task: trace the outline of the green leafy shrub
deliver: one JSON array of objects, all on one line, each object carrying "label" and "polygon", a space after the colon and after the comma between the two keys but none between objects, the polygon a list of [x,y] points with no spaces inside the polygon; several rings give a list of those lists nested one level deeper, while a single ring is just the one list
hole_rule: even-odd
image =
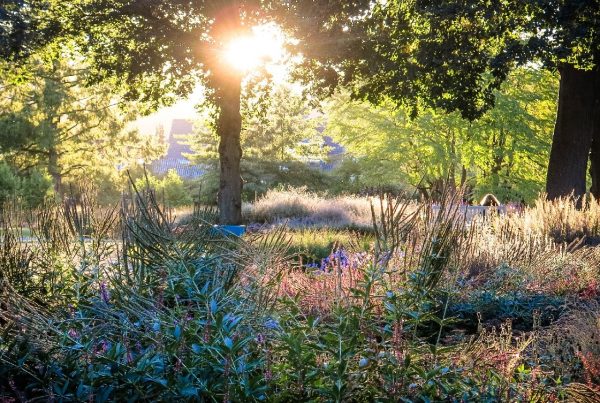
[{"label": "green leafy shrub", "polygon": [[189,205],[193,203],[192,197],[189,190],[185,185],[183,179],[179,176],[175,170],[169,170],[166,176],[159,178],[148,174],[143,178],[137,180],[135,185],[139,188],[150,187],[155,191],[161,203],[168,207],[177,207]]},{"label": "green leafy shrub", "polygon": [[[266,267],[272,269],[267,251],[262,248],[261,263],[256,260],[256,246],[226,238],[215,238],[208,223],[198,219],[179,229],[157,205],[152,192],[144,191],[124,210],[123,225],[122,254],[117,265],[107,258],[117,253],[118,244],[113,241],[111,227],[118,222],[115,210],[93,214],[91,241],[87,241],[76,231],[78,218],[68,214],[58,204],[42,217],[54,217],[50,233],[42,232],[47,223],[39,223],[40,257],[33,252],[32,268],[49,262],[41,260],[48,254],[65,257],[51,267],[63,274],[54,279],[53,305],[33,303],[34,299],[45,300],[49,295],[13,287],[19,278],[9,276],[8,265],[21,264],[18,259],[4,259],[2,301],[8,305],[0,316],[6,326],[0,341],[0,360],[8,365],[0,364],[0,396],[13,395],[29,398],[51,398],[69,401],[90,400],[165,400],[172,399],[261,400],[266,393],[262,358],[256,336],[264,327],[265,304],[269,297],[266,291],[256,290],[256,284],[264,282]],[[253,273],[245,272],[243,285],[239,280],[241,268],[249,265],[248,260],[252,260]],[[89,211],[92,205],[80,205],[77,211]],[[271,243],[263,238],[255,240],[258,245]],[[5,252],[15,257],[20,256],[14,250]]]},{"label": "green leafy shrub", "polygon": [[36,208],[42,205],[52,189],[52,182],[49,176],[42,173],[36,170],[32,172],[28,176],[21,179],[20,188],[20,193],[24,203],[27,208]]},{"label": "green leafy shrub", "polygon": [[52,183],[48,176],[37,170],[33,170],[25,175],[18,175],[12,167],[4,162],[0,162],[0,205],[20,199],[22,207],[29,209],[39,207],[51,192]]}]

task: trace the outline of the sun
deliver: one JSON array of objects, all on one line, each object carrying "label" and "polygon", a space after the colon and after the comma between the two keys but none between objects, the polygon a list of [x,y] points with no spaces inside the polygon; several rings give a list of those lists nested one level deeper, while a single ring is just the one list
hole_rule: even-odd
[{"label": "sun", "polygon": [[275,64],[282,61],[284,54],[284,37],[280,29],[273,25],[269,24],[254,27],[249,35],[235,37],[226,44],[223,54],[225,62],[230,66],[243,73],[248,73],[261,67],[270,64]]}]

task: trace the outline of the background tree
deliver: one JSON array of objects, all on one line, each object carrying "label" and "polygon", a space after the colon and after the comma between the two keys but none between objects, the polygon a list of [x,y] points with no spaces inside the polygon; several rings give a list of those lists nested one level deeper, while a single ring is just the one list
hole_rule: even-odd
[{"label": "background tree", "polygon": [[[394,0],[372,3],[366,10],[360,2],[351,2],[343,9],[355,16],[348,18],[331,18],[327,13],[319,20],[317,8],[302,7],[303,2],[295,2],[298,22],[307,28],[298,30],[308,56],[304,65],[314,76],[312,82],[329,83],[329,89],[340,83],[351,83],[353,96],[377,104],[386,98],[410,107],[413,114],[425,106],[460,112],[463,117],[473,120],[482,116],[495,102],[494,93],[516,67],[534,63],[560,73],[559,104],[548,168],[546,187],[550,199],[575,193],[576,198],[584,194],[587,160],[592,148],[592,191],[597,195],[600,152],[596,151],[598,141],[591,142],[600,124],[593,124],[598,115],[600,32],[600,6],[597,0],[568,1],[564,0],[487,1],[437,0]],[[309,50],[311,44],[321,45]],[[302,18],[304,14],[316,18]]]},{"label": "background tree", "polygon": [[[306,164],[326,159],[328,149],[323,144],[323,135],[319,129],[322,125],[322,117],[301,93],[300,89],[282,82],[263,91],[243,97],[245,101],[242,105],[243,127],[241,133],[241,146],[244,152],[241,162],[241,171],[246,197],[251,197],[264,192],[273,186],[282,185],[300,186],[305,184],[310,177],[314,186],[325,185],[323,177]],[[191,157],[196,163],[206,166],[208,170],[207,175],[211,177],[219,157],[218,148],[218,137],[211,126],[209,114],[205,110],[204,117],[196,121],[194,135],[186,137],[194,153]],[[211,195],[211,178],[204,178],[203,182],[206,201],[212,202]]]},{"label": "background tree", "polygon": [[512,200],[521,200],[532,201],[544,190],[546,171],[554,124],[556,117],[558,79],[557,75],[549,71],[531,67],[513,70],[499,90],[494,92],[495,106],[476,121],[471,123],[470,131],[474,162],[477,172],[477,187],[480,196],[490,192],[499,196],[503,201]]},{"label": "background tree", "polygon": [[450,114],[428,108],[412,119],[408,108],[397,108],[394,102],[382,102],[377,107],[365,102],[350,102],[348,95],[338,96],[329,103],[327,133],[347,146],[349,155],[360,168],[354,174],[356,180],[363,183],[402,184],[415,186],[424,197],[437,199],[446,185],[455,187],[468,183],[475,191],[475,198],[491,191],[504,200],[531,200],[538,196],[544,181],[544,165],[547,161],[556,104],[554,95],[557,81],[553,74],[537,69],[520,69],[514,71],[500,91],[495,91],[496,106],[477,121],[471,122],[454,112]]},{"label": "background tree", "polygon": [[174,98],[188,96],[199,82],[205,82],[211,90],[211,98],[219,111],[216,126],[222,140],[220,146],[221,162],[220,211],[223,223],[236,223],[240,221],[241,198],[241,181],[239,173],[241,116],[239,110],[242,76],[241,72],[223,65],[220,53],[231,39],[247,30],[255,17],[253,1],[239,2],[235,1],[205,2],[142,0],[127,1],[115,0],[66,2],[50,0],[32,0],[2,4],[2,45],[4,54],[22,56],[40,43],[73,41],[90,63],[90,80],[95,83],[111,77],[117,78],[127,95],[128,99],[144,101],[150,109],[173,102]]},{"label": "background tree", "polygon": [[89,183],[103,174],[116,174],[116,168],[143,158],[150,159],[161,151],[148,136],[142,138],[136,130],[126,127],[134,118],[135,114],[125,112],[117,96],[112,93],[110,86],[105,84],[86,87],[82,85],[86,69],[60,60],[47,63],[39,58],[30,65],[31,77],[27,82],[17,85],[2,81],[3,96],[0,102],[0,151],[4,159],[20,172],[36,169],[47,171],[52,180],[55,193],[60,195],[65,178],[70,183]]},{"label": "background tree", "polygon": [[[215,128],[219,136],[220,174],[219,199],[220,221],[227,224],[239,223],[241,219],[241,193],[240,162],[242,153],[240,143],[242,120],[240,112],[240,98],[246,73],[224,62],[224,53],[232,41],[249,33],[253,26],[277,21],[286,32],[295,34],[306,28],[307,21],[321,29],[328,20],[337,22],[362,15],[372,6],[370,1],[349,2],[345,1],[309,1],[289,2],[246,0],[229,0],[206,2],[147,0],[111,0],[66,2],[55,0],[23,0],[5,4],[3,11],[3,53],[22,56],[48,42],[64,42],[68,39],[73,41],[90,62],[92,82],[116,76],[130,99],[145,101],[150,108],[172,103],[175,98],[188,96],[200,82],[208,89],[209,99],[215,107]],[[318,80],[318,87],[326,86],[330,83]],[[322,48],[322,43],[312,43],[315,48]],[[310,52],[309,57],[317,56],[319,52]]]},{"label": "background tree", "polygon": [[158,178],[151,174],[147,174],[139,178],[135,182],[137,189],[143,189],[147,186],[154,190],[159,201],[167,207],[179,207],[192,205],[193,201],[192,196],[186,187],[183,180],[176,171],[171,169],[167,173],[164,177]]}]

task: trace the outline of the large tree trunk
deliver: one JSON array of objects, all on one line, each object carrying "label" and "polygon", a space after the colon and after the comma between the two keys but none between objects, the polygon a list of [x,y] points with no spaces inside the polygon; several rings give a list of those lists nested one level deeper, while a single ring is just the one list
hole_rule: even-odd
[{"label": "large tree trunk", "polygon": [[600,200],[600,68],[594,69],[595,75],[595,90],[593,132],[590,159],[590,173],[592,181],[590,192],[595,199]]},{"label": "large tree trunk", "polygon": [[218,196],[219,220],[220,224],[231,225],[241,224],[241,202],[242,182],[240,165],[242,154],[240,138],[242,122],[240,108],[241,86],[243,74],[234,67],[224,62],[223,50],[232,39],[244,33],[244,28],[241,23],[240,10],[238,1],[231,1],[223,4],[220,12],[216,15],[211,34],[217,43],[216,50],[213,54],[209,84],[214,91],[214,100],[218,110],[216,126],[217,133],[220,139],[219,147],[220,169],[220,182]]},{"label": "large tree trunk", "polygon": [[217,127],[217,132],[220,138],[219,148],[220,166],[220,183],[218,196],[219,220],[221,224],[231,224],[236,225],[241,223],[241,202],[242,182],[240,165],[242,154],[240,138],[242,120],[240,111],[241,79],[232,79],[231,82],[222,84],[218,100],[219,112]]},{"label": "large tree trunk", "polygon": [[579,207],[586,192],[586,168],[592,140],[594,114],[594,72],[580,70],[571,65],[563,65],[560,69],[560,87],[558,105],[558,111],[549,162],[546,186],[547,195],[550,200],[571,195],[576,198]]}]

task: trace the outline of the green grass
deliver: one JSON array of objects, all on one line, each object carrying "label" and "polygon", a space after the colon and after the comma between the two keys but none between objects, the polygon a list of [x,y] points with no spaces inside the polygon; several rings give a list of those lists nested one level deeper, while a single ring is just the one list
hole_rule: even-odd
[{"label": "green grass", "polygon": [[[15,234],[19,235],[23,238],[28,238],[32,237],[33,233],[31,229],[27,227],[22,227],[24,228],[11,228],[10,231]],[[0,230],[0,236],[4,236],[4,230]]]},{"label": "green grass", "polygon": [[374,240],[373,235],[360,233],[347,230],[323,229],[303,229],[289,232],[290,239],[290,251],[301,259],[304,264],[318,262],[329,255],[335,247],[342,247],[356,251],[367,251],[372,247]]}]

